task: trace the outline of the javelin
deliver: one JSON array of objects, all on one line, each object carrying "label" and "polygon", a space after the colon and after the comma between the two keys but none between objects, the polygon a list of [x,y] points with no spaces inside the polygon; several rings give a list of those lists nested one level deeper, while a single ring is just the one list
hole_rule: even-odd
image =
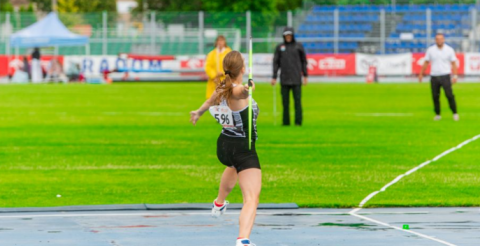
[{"label": "javelin", "polygon": [[252,37],[250,37],[249,44],[249,77],[248,81],[249,91],[249,108],[248,112],[249,128],[249,134],[248,138],[249,144],[249,150],[251,150],[252,136],[252,125],[253,121],[252,116],[253,118],[252,111],[252,84],[253,86],[252,79],[253,75],[252,68],[253,67],[252,62],[252,52],[253,54],[252,47]]}]

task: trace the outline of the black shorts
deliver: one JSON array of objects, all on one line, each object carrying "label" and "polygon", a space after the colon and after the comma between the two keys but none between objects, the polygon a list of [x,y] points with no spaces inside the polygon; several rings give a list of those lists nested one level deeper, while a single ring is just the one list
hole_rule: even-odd
[{"label": "black shorts", "polygon": [[250,168],[254,168],[261,169],[258,156],[256,152],[255,145],[255,141],[253,141],[251,146],[251,150],[249,150],[249,146],[247,138],[239,137],[229,137],[221,133],[217,141],[217,156],[221,163],[229,167],[234,167],[237,171],[237,173]]}]

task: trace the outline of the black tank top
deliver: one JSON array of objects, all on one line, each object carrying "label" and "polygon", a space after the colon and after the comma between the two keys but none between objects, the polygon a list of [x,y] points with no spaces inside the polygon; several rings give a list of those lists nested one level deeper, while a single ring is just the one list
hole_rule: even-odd
[{"label": "black tank top", "polygon": [[[222,128],[222,134],[231,137],[238,137],[244,138],[248,137],[248,105],[244,109],[237,111],[232,111],[232,114],[235,128]],[[252,98],[252,107],[253,113],[252,122],[253,120],[252,129],[252,140],[257,140],[258,136],[257,135],[257,130],[256,123],[259,112],[258,104]],[[228,106],[226,101],[224,100],[219,104],[223,106]]]}]

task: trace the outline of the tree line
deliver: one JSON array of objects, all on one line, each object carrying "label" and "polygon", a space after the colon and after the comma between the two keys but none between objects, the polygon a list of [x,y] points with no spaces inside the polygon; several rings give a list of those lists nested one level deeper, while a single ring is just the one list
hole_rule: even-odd
[{"label": "tree line", "polygon": [[[248,10],[259,12],[273,12],[293,10],[301,8],[304,2],[313,3],[317,5],[386,5],[391,4],[392,0],[246,0],[236,1],[214,0],[136,0],[139,6],[133,10],[134,12],[155,11],[176,11],[180,12],[193,11],[222,12],[244,12]],[[57,11],[65,13],[76,13],[99,12],[105,11],[110,12],[116,12],[116,0],[57,0]],[[475,4],[477,0],[395,0],[396,4]],[[18,9],[21,12],[31,12],[36,11],[48,12],[52,11],[52,0],[30,0],[29,6],[23,6]],[[0,0],[0,12],[12,12],[15,10],[9,0]]]}]

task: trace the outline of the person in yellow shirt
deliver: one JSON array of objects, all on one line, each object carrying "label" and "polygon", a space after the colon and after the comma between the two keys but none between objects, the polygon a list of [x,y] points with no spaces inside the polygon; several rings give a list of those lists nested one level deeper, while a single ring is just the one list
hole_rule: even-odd
[{"label": "person in yellow shirt", "polygon": [[225,76],[223,70],[223,61],[225,57],[232,49],[227,45],[226,39],[222,34],[216,38],[215,45],[215,49],[210,52],[207,56],[205,66],[205,71],[208,78],[207,84],[206,99],[210,98],[216,88],[217,83],[223,80]]}]

